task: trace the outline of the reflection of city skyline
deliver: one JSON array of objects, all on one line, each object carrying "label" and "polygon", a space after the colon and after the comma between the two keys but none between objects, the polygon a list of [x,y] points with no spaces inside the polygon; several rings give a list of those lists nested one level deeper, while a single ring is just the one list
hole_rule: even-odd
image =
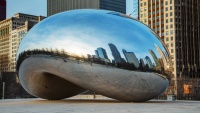
[{"label": "reflection of city skyline", "polygon": [[[156,64],[153,63],[149,56],[145,56],[144,58],[140,58],[138,62],[138,59],[134,53],[135,52],[129,52],[124,49],[122,49],[122,53],[123,52],[126,59],[126,61],[122,58],[121,57],[120,53],[117,55],[120,55],[121,61],[121,62],[112,61],[108,58],[107,53],[105,49],[101,47],[98,47],[95,51],[94,49],[95,55],[93,55],[87,54],[87,58],[85,60],[85,57],[74,54],[69,53],[62,50],[61,51],[57,49],[53,50],[52,48],[48,49],[49,48],[44,49],[44,48],[40,50],[40,49],[35,50],[31,51],[31,50],[24,52],[22,55],[22,57],[24,53],[25,57],[28,55],[28,56],[32,54],[42,54],[51,55],[55,55],[68,58],[74,58],[78,60],[78,59],[82,61],[86,60],[89,61],[104,64],[111,64],[116,66],[120,68],[121,66],[126,69],[131,69],[135,70],[136,69],[144,71],[153,70],[162,71],[162,69],[165,69],[163,60],[162,58],[158,58],[152,50],[149,50],[149,51],[151,55],[154,59]],[[114,46],[114,51],[117,52],[115,51],[119,52],[117,48],[118,47],[113,44],[110,45]],[[109,50],[112,52],[112,49]],[[123,67],[124,66],[126,67]]]},{"label": "reflection of city skyline", "polygon": [[124,49],[122,49],[122,53],[123,52],[125,57],[127,61],[127,62],[132,63],[138,68],[139,67],[139,63],[137,58],[134,53],[135,52],[128,52]]},{"label": "reflection of city skyline", "polygon": [[[35,59],[33,58],[39,59],[37,58],[42,59],[38,64],[43,60],[47,60],[49,61],[60,62],[67,65],[66,67],[69,66],[74,66],[75,63],[77,66],[78,67],[82,67],[77,65],[83,65],[85,70],[90,70],[87,72],[90,72],[99,68],[100,67],[102,68],[112,70],[107,72],[112,72],[112,71],[114,67],[116,72],[116,70],[123,71],[124,73],[128,73],[129,76],[128,77],[130,76],[130,72],[135,73],[148,72],[147,76],[150,72],[151,73],[161,77],[158,77],[164,79],[162,78],[168,77],[167,75],[163,74],[163,72],[158,70],[154,70],[148,65],[144,63],[144,59],[141,58],[140,60],[140,64],[139,68],[135,68],[134,65],[133,65],[129,63],[125,63],[114,65],[110,63],[106,62],[102,62],[101,60],[93,58],[88,53],[88,58],[86,58],[83,56],[71,56],[67,54],[64,50],[61,50],[61,51],[57,49],[54,51],[51,50],[53,49],[36,49],[33,51],[25,51],[18,56],[20,56],[17,63],[17,70],[21,69],[19,68],[23,61],[24,60],[29,57],[31,57],[28,59]],[[100,47],[95,50],[100,57],[101,55],[99,54],[103,54],[104,59],[109,57],[106,57],[106,51],[104,48]],[[127,53],[131,53],[131,55],[135,53],[131,52],[128,52],[124,49],[122,50],[125,54]],[[150,60],[150,59],[147,55],[145,58],[146,60]],[[128,60],[130,56],[126,56]],[[80,73],[84,71],[82,70],[80,70]],[[97,77],[95,73],[95,75],[95,80]],[[56,64],[56,70],[58,66]],[[98,70],[97,72],[102,72]],[[158,72],[159,74],[154,74]],[[163,75],[159,75],[160,73]],[[29,64],[28,62],[26,65]],[[87,75],[89,74],[87,73],[86,73]],[[138,74],[139,76],[141,75],[139,74]],[[102,71],[104,71],[103,69]],[[93,72],[92,74],[94,74]],[[101,74],[103,73],[99,73]],[[108,75],[110,75],[109,73]],[[98,52],[99,51],[101,52]],[[62,69],[63,71],[63,68]],[[123,77],[123,74],[122,75]]]},{"label": "reflection of city skyline", "polygon": [[[160,86],[160,84],[154,84],[156,80],[160,83],[165,82],[165,86],[169,84],[167,80],[168,75],[162,67],[154,68],[156,64],[148,50],[153,50],[159,63],[163,66],[162,59],[157,49],[154,45],[155,42],[164,52],[166,51],[162,44],[156,36],[150,32],[148,27],[136,20],[116,13],[110,13],[110,11],[86,10],[72,10],[74,11],[64,12],[48,18],[37,25],[32,29],[30,31],[22,41],[18,53],[17,70],[21,73],[30,73],[36,72],[35,75],[42,75],[41,77],[49,79],[48,75],[55,77],[54,75],[58,75],[58,79],[65,78],[67,84],[71,83],[76,86],[89,90],[93,89],[86,83],[94,82],[90,84],[96,89],[96,86],[101,86],[96,90],[98,94],[102,90],[108,91],[104,84],[106,84],[113,89],[117,89],[117,93],[121,91],[120,97],[127,98],[127,93],[123,95],[123,89],[138,84],[135,88],[139,87],[141,90],[139,95],[146,97],[143,90],[152,92],[151,85]],[[141,83],[148,83],[152,83],[149,88],[144,85],[144,88],[141,88]],[[131,88],[133,93],[129,94],[139,93]],[[165,89],[161,87],[159,93]],[[32,66],[26,67],[26,66],[32,63]],[[129,81],[124,85],[123,81]],[[111,91],[111,97],[114,95]],[[26,71],[27,67],[30,71]],[[155,90],[159,90],[156,86]],[[39,67],[36,69],[33,67]],[[22,76],[26,78],[26,75]],[[31,78],[34,75],[30,75]],[[49,90],[52,87],[48,87]],[[108,96],[107,94],[101,94]],[[51,76],[50,78],[54,80]],[[59,87],[62,83],[58,85]],[[130,98],[134,96],[129,96]]]},{"label": "reflection of city skyline", "polygon": [[[108,58],[107,51],[103,47],[99,47],[95,50],[94,51],[95,53],[94,58],[100,58],[102,61],[116,63],[125,63],[125,62],[133,64],[136,68],[139,68],[141,65],[144,69],[144,67],[148,66],[149,69],[158,68],[160,69],[161,68],[161,64],[164,64],[162,63],[161,63],[159,58],[157,57],[153,51],[154,50],[149,49],[149,52],[151,56],[153,59],[150,58],[150,56],[144,56],[144,57],[139,59],[139,61],[134,52],[129,52],[124,49],[122,49],[122,52],[125,58],[126,59],[122,58],[122,57],[119,51],[118,50],[116,45],[112,43],[109,43],[108,45],[112,54],[113,59],[114,60],[111,60],[112,58]],[[158,50],[162,51],[161,49]],[[129,47],[128,49],[130,49]]]},{"label": "reflection of city skyline", "polygon": [[[135,54],[133,53],[135,52],[128,52],[124,49],[122,49],[122,53],[124,54],[125,59],[121,57],[121,55],[117,48],[117,46],[111,43],[109,43],[108,46],[110,47],[110,51],[111,51],[113,57],[113,61],[111,62],[116,63],[121,63],[126,62],[134,64],[134,66],[138,68],[139,66],[139,62]],[[110,59],[108,58],[106,50],[102,47],[97,48],[95,51],[94,49],[95,54],[94,57],[97,58],[102,58],[100,59],[104,60],[108,59],[110,62]]]},{"label": "reflection of city skyline", "polygon": [[160,67],[160,63],[158,58],[155,54],[153,50],[149,49],[149,52],[153,58],[156,64],[156,67]]},{"label": "reflection of city skyline", "polygon": [[154,44],[156,48],[156,49],[158,52],[160,54],[163,65],[164,69],[168,69],[165,67],[168,67],[167,61],[168,63],[166,56],[166,54],[160,49],[162,48],[160,48],[155,44]]},{"label": "reflection of city skyline", "polygon": [[101,47],[100,47],[98,48],[96,49],[98,50],[95,50],[96,55],[99,57],[104,59],[108,59],[108,57],[105,49]]},{"label": "reflection of city skyline", "polygon": [[[129,50],[132,48],[128,48],[122,49],[121,53],[119,52],[118,47],[118,46],[112,43],[108,43],[107,45],[109,46],[105,47],[101,47],[95,48],[97,49],[92,52],[96,54],[87,54],[87,58],[99,58],[101,61],[106,62],[112,63],[115,64],[119,63],[123,64],[124,63],[128,63],[133,64],[134,67],[137,68],[143,67],[144,68],[148,67],[148,69],[157,69],[155,70],[167,69],[168,64],[166,63],[168,62],[166,57],[164,53],[161,49],[160,47],[155,44],[154,46],[156,47],[157,52],[160,56],[158,57],[153,50],[149,49],[149,55],[146,55],[142,57],[137,57],[135,53],[130,51],[125,50],[127,49]],[[112,53],[112,59],[111,57],[109,58],[108,54],[106,53]],[[69,52],[68,52],[69,54],[71,53]],[[103,49],[106,48],[108,49]],[[54,49],[57,50],[59,49]]]},{"label": "reflection of city skyline", "polygon": [[99,49],[98,47],[96,51],[95,49],[95,52],[96,58],[101,58],[103,61],[110,62],[109,58],[108,57],[105,49],[101,47],[99,47]]},{"label": "reflection of city skyline", "polygon": [[[107,51],[107,55],[111,58],[110,60],[114,60],[114,58],[112,59],[112,53],[108,53],[109,46],[107,46],[108,42],[116,45],[122,58],[126,59],[123,54],[122,49],[126,49],[127,51],[132,52],[139,58],[144,57],[149,55],[147,50],[150,49],[155,50],[154,43],[163,49],[162,45],[152,33],[148,32],[150,29],[143,25],[133,20],[134,22],[130,24],[122,22],[122,20],[127,18],[120,17],[117,21],[118,24],[115,24],[111,26],[107,26],[107,22],[108,23],[112,22],[112,20],[107,18],[101,19],[102,20],[101,24],[97,19],[97,21],[92,18],[98,18],[98,14],[97,16],[95,12],[91,18],[89,17],[86,19],[80,19],[83,21],[77,21],[69,18],[65,18],[59,17],[50,22],[52,26],[49,26],[49,21],[48,19],[40,24],[42,27],[37,26],[25,36],[29,38],[26,38],[21,41],[25,44],[20,46],[18,51],[23,51],[27,49],[40,48],[47,48],[49,47],[61,49],[65,49],[66,52],[73,52],[76,54],[83,55],[87,56],[87,54],[93,54],[95,48],[99,47],[103,47]],[[105,14],[113,19],[118,17],[110,14]],[[126,31],[120,32],[118,27],[122,28],[126,28]],[[55,24],[54,23],[63,21],[68,21],[67,23]],[[40,41],[41,39],[44,40],[45,44]],[[55,41],[54,41],[56,37],[60,39]],[[76,12],[73,12],[73,15],[76,15]],[[137,48],[141,46],[142,44],[142,48]],[[54,32],[55,30],[56,28],[56,32]],[[148,42],[148,44],[144,43]],[[145,53],[141,53],[145,51]]]},{"label": "reflection of city skyline", "polygon": [[112,53],[112,55],[116,63],[118,62],[121,63],[122,61],[121,55],[120,54],[117,48],[114,44],[110,43],[108,44]]},{"label": "reflection of city skyline", "polygon": [[153,65],[151,59],[150,60],[149,56],[147,56],[145,57],[147,64],[148,64],[150,69],[154,68],[153,67]]},{"label": "reflection of city skyline", "polygon": [[[154,44],[156,48],[157,51],[161,57],[162,58],[158,58],[153,50],[149,49],[149,52],[151,56],[153,59],[150,58],[150,56],[144,56],[144,57],[139,59],[139,61],[134,52],[129,52],[124,49],[122,49],[122,53],[124,54],[125,59],[122,58],[120,52],[118,50],[116,45],[112,43],[109,43],[108,45],[112,54],[113,58],[113,63],[121,63],[125,62],[135,64],[133,65],[137,68],[139,68],[139,66],[146,67],[147,65],[149,69],[151,69],[156,68],[160,70],[161,69],[165,69],[167,65],[167,61],[168,62],[166,57],[163,51],[155,44]],[[107,58],[107,53],[105,49],[101,47],[99,47],[99,49],[98,47],[96,51],[95,49],[95,54],[100,58],[104,59],[104,61],[106,61],[105,59],[108,59],[110,61],[108,57]],[[154,64],[152,60],[154,60],[155,64]],[[129,47],[128,49],[130,49]]]},{"label": "reflection of city skyline", "polygon": [[[46,48],[50,48],[59,50],[63,50],[70,54],[75,54],[81,56],[100,59],[101,61],[110,62],[114,64],[121,63],[127,63],[133,64],[137,69],[141,63],[143,67],[148,65],[149,69],[159,68],[163,65],[166,66],[165,61],[168,61],[168,57],[165,49],[159,41],[155,35],[150,32],[145,32],[150,30],[150,29],[134,20],[130,23],[128,19],[120,16],[120,18],[116,15],[113,16],[112,14],[105,12],[109,18],[101,19],[101,23],[93,19],[101,16],[96,14],[98,13],[93,13],[91,17],[89,16],[81,21],[76,21],[72,19],[71,20],[71,15],[82,14],[74,12],[73,14],[65,15],[70,17],[70,18],[65,18],[61,17],[59,18],[55,18],[50,22],[52,26],[49,28],[49,21],[47,18],[46,22],[41,22],[40,27],[37,26],[27,34],[26,38],[21,43],[25,43],[19,47],[19,51],[30,50],[34,48],[40,48],[38,49]],[[112,24],[113,23],[111,18],[119,18],[115,21],[119,24]],[[68,21],[68,23],[54,24],[54,23],[63,21]],[[121,28],[126,28],[126,31],[119,31],[119,29],[124,30]],[[112,26],[107,26],[110,22]],[[41,43],[41,39],[46,43]],[[126,22],[122,22],[124,18]],[[71,24],[75,22],[77,24]],[[53,31],[56,29],[56,32]],[[158,46],[157,48],[155,44]],[[149,50],[153,50],[150,52]]]}]

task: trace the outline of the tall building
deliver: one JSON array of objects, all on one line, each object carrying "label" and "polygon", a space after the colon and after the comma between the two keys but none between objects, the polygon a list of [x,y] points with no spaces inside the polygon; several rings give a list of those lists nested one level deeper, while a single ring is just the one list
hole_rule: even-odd
[{"label": "tall building", "polygon": [[160,48],[155,44],[154,44],[157,50],[157,51],[159,54],[161,58],[160,61],[161,59],[164,69],[167,69],[167,64],[168,66],[167,62],[168,62],[166,57],[164,53],[161,49],[162,48]]},{"label": "tall building", "polygon": [[127,61],[127,62],[135,64],[133,65],[138,68],[139,66],[139,62],[137,58],[133,52],[127,52],[127,51],[123,49],[122,51]]},{"label": "tall building", "polygon": [[159,60],[153,51],[153,50],[150,49],[149,52],[153,58],[154,59],[156,68],[160,68],[161,67],[160,64]]},{"label": "tall building", "polygon": [[47,0],[47,16],[50,16],[57,13],[69,10],[78,9],[100,9],[111,10],[119,12],[126,14],[126,0]]},{"label": "tall building", "polygon": [[153,68],[153,64],[151,60],[147,55],[145,58],[148,65],[151,70]]},{"label": "tall building", "polygon": [[108,43],[110,44],[108,44],[112,53],[113,58],[114,58],[116,64],[118,62],[119,63],[123,62],[120,54],[117,48],[114,44]]},{"label": "tall building", "polygon": [[95,50],[95,56],[99,58],[99,55],[97,50]]},{"label": "tall building", "polygon": [[100,47],[101,48],[97,48],[97,50],[95,52],[97,56],[103,59],[108,59],[108,57],[105,49]]},{"label": "tall building", "polygon": [[146,64],[145,63],[143,59],[141,57],[139,61],[140,61],[140,69],[141,67],[144,68]]},{"label": "tall building", "polygon": [[99,9],[103,9],[115,11],[120,12],[126,14],[126,0],[99,0],[99,5],[100,3],[99,8]]},{"label": "tall building", "polygon": [[19,13],[17,14],[15,14],[14,17],[12,17],[2,21],[0,21],[0,71],[9,72],[13,72],[15,71],[16,59],[16,55],[19,44],[27,32],[37,23],[43,19],[45,18],[41,16],[36,16]]},{"label": "tall building", "polygon": [[4,20],[5,18],[6,20],[6,0],[0,0],[0,21]]},{"label": "tall building", "polygon": [[[166,45],[171,55],[173,68],[172,69],[174,75],[172,80],[174,84],[174,92],[177,96],[177,98],[190,99],[195,99],[200,95],[199,90],[200,92],[200,1],[198,0],[139,0],[139,20],[154,30],[161,38]],[[184,84],[192,86],[190,93],[184,92]]]}]

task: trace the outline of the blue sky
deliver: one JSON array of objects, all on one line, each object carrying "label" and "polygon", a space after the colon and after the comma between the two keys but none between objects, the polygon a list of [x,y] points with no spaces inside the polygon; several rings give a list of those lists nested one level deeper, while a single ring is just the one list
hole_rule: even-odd
[{"label": "blue sky", "polygon": [[54,50],[56,49],[82,56],[87,56],[87,54],[93,55],[95,54],[94,49],[101,47],[105,49],[110,60],[114,59],[113,58],[112,54],[108,45],[110,43],[114,44],[117,48],[123,58],[124,58],[122,51],[123,48],[129,52],[134,52],[137,58],[144,58],[148,56],[153,60],[149,52],[149,49],[153,50],[159,59],[161,57],[154,44],[160,47],[165,53],[164,49],[159,41],[150,30],[149,28],[137,21],[122,17],[115,14],[114,15],[109,12],[97,10],[86,10],[86,12],[82,10],[73,10],[75,11],[61,13],[50,17],[41,22],[32,28],[23,40],[22,39],[21,45],[19,48],[19,53],[25,50],[29,50],[47,48],[51,48]]},{"label": "blue sky", "polygon": [[34,15],[39,15],[46,16],[47,10],[46,0],[7,0],[7,18],[11,17],[15,14],[18,13],[22,13]]},{"label": "blue sky", "polygon": [[[47,14],[47,9],[46,0],[7,0],[7,18],[12,17],[14,14],[18,13],[22,13],[34,15],[39,15],[46,16]],[[127,0],[127,14],[128,14],[132,13],[135,8],[134,6],[133,8],[133,0]]]}]

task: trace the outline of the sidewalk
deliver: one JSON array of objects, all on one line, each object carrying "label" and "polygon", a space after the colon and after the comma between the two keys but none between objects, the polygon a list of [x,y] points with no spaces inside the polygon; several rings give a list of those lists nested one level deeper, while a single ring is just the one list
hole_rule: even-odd
[{"label": "sidewalk", "polygon": [[89,112],[96,113],[147,113],[199,113],[200,111],[200,101],[171,101],[151,100],[146,102],[138,103],[124,102],[111,99],[69,99],[54,101],[45,100],[36,98],[34,99],[10,99],[0,100],[0,113],[91,113]]}]

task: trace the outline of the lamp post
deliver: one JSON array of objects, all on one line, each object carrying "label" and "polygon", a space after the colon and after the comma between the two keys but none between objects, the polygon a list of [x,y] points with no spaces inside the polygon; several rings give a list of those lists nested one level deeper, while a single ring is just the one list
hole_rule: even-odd
[{"label": "lamp post", "polygon": [[5,82],[3,82],[2,95],[2,99],[4,99],[5,93]]}]

